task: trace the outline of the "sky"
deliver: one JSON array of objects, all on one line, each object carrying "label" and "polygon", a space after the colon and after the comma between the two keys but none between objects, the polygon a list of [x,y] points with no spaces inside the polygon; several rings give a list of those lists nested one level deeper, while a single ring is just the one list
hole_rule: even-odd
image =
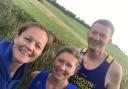
[{"label": "sky", "polygon": [[128,9],[127,11],[128,5],[128,1],[126,0],[57,0],[57,4],[58,3],[75,14],[82,19],[85,20],[86,23],[90,25],[95,21],[98,19],[107,19],[111,21],[114,26],[115,30],[113,37],[112,43],[117,45],[118,47],[122,49],[124,53],[128,55]]}]

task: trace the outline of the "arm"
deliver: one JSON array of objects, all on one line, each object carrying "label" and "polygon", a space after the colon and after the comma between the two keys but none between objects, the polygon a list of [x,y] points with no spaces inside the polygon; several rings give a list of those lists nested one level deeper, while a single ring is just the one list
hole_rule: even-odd
[{"label": "arm", "polygon": [[109,68],[108,72],[107,73],[105,81],[106,85],[106,89],[120,89],[120,85],[122,78],[122,68],[120,64],[119,64],[115,61],[114,61]]}]

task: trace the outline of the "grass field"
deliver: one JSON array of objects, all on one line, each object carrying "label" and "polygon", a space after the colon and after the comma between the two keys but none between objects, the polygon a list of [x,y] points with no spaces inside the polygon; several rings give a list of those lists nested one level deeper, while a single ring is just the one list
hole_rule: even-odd
[{"label": "grass field", "polygon": [[[82,46],[86,45],[85,38],[85,34],[84,34],[86,30],[85,30],[86,28],[81,25],[73,20],[71,17],[69,21],[69,16],[68,19],[66,17],[68,17],[63,15],[63,18],[57,18],[61,16],[57,16],[54,14],[52,12],[54,8],[53,7],[52,11],[44,6],[44,5],[40,3],[36,0],[12,0],[18,5],[22,7],[20,8],[22,8],[32,16],[38,21],[42,23],[51,31],[56,34],[57,38],[60,38],[58,39],[62,40],[67,43],[72,43],[76,46],[84,47]],[[67,21],[65,22],[62,20],[66,20],[67,19]],[[74,26],[73,28],[73,24],[74,22]],[[45,5],[47,4],[46,2]],[[84,27],[84,31],[83,29]],[[68,24],[69,23],[71,24]],[[79,44],[80,43],[82,44]]]},{"label": "grass field", "polygon": [[[59,10],[55,7],[51,5],[51,4],[44,0],[43,1],[43,3],[41,3],[37,0],[12,0],[16,5],[23,9],[28,13],[36,20],[43,24],[48,28],[48,30],[52,32],[57,38],[65,43],[69,43],[67,44],[77,47],[85,47],[87,46],[86,39],[86,32],[89,30],[83,26],[73,19],[68,16],[64,14]],[[127,56],[118,48],[113,45],[110,45],[107,49],[108,52],[112,54],[123,67],[123,71],[124,73],[123,79],[121,85],[121,89],[128,89],[128,60],[128,56]]]}]

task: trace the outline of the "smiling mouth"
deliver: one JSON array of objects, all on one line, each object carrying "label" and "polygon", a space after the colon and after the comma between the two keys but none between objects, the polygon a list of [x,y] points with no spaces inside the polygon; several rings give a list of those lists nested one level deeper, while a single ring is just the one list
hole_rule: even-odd
[{"label": "smiling mouth", "polygon": [[20,48],[19,50],[22,55],[30,57],[31,55],[29,51],[25,49]]},{"label": "smiling mouth", "polygon": [[100,41],[92,40],[90,40],[92,45],[95,46],[100,46],[100,47],[104,44]]},{"label": "smiling mouth", "polygon": [[63,76],[65,75],[64,71],[61,71],[56,69],[56,74],[58,75],[62,75],[60,76],[64,75]]}]

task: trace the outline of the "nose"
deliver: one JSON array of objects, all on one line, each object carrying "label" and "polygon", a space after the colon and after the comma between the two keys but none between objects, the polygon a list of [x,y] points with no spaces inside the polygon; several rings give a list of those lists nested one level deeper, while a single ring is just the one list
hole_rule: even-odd
[{"label": "nose", "polygon": [[34,49],[34,47],[35,43],[33,42],[27,44],[27,48],[31,51],[35,50]]},{"label": "nose", "polygon": [[96,35],[95,36],[95,40],[100,40],[100,35],[98,34]]},{"label": "nose", "polygon": [[60,65],[60,69],[64,71],[65,69],[65,64],[61,64],[63,65]]}]

